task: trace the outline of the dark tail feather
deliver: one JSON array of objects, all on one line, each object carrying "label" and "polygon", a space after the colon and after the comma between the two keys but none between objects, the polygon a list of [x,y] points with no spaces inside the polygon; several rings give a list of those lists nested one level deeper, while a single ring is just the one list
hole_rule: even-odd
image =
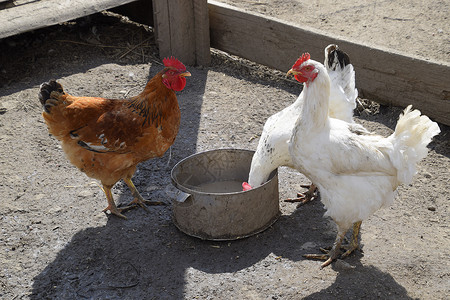
[{"label": "dark tail feather", "polygon": [[63,88],[61,84],[56,81],[56,80],[53,79],[48,82],[44,83],[41,84],[40,89],[39,95],[39,99],[44,108],[44,109],[48,114],[50,111],[50,107],[54,105],[51,105],[53,104],[47,103],[47,100],[51,98],[51,94],[54,90],[55,91],[61,94],[64,94]]},{"label": "dark tail feather", "polygon": [[341,69],[350,64],[350,59],[348,55],[346,53],[339,49],[339,47],[335,44],[331,44],[325,48],[325,63],[327,67],[331,70],[336,70],[338,63]]}]

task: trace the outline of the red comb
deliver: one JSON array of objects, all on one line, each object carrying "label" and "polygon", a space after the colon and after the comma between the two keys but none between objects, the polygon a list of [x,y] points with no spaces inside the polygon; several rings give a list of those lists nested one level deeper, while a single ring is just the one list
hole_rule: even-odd
[{"label": "red comb", "polygon": [[177,59],[175,57],[171,56],[170,58],[165,58],[163,59],[163,63],[165,67],[171,67],[176,69],[180,71],[185,71],[186,69],[185,65]]},{"label": "red comb", "polygon": [[310,59],[310,55],[307,51],[306,53],[302,54],[300,57],[295,63],[292,68],[299,67],[301,64]]}]

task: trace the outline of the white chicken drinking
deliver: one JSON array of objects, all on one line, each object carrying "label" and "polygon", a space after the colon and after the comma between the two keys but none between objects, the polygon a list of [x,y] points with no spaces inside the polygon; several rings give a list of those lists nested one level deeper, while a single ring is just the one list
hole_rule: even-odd
[{"label": "white chicken drinking", "polygon": [[294,167],[316,184],[320,192],[322,201],[326,209],[325,216],[330,216],[337,225],[337,237],[331,249],[324,255],[310,254],[304,256],[308,258],[325,259],[322,267],[329,264],[339,256],[342,241],[347,231],[353,226],[352,238],[342,257],[347,256],[358,248],[358,233],[362,222],[380,208],[391,204],[394,200],[396,188],[401,184],[410,183],[416,172],[416,164],[428,154],[427,146],[433,137],[440,132],[439,126],[417,110],[412,110],[409,105],[400,116],[393,134],[387,137],[371,134],[352,123],[329,117],[330,77],[326,68],[320,63],[311,59],[309,54],[303,54],[287,74],[294,74],[297,80],[304,83],[304,88],[299,98],[303,103],[293,129],[293,133],[289,145],[289,151]]},{"label": "white chicken drinking", "polygon": [[[294,167],[289,152],[288,145],[296,120],[299,118],[303,103],[302,97],[298,97],[294,103],[277,113],[268,118],[264,126],[258,146],[252,160],[248,183],[244,183],[244,190],[259,186],[267,181],[272,171],[281,166]],[[353,123],[353,111],[356,106],[357,91],[355,87],[355,73],[353,67],[347,54],[341,50],[334,44],[330,44],[325,49],[325,66],[331,80],[331,90],[329,100],[329,110],[328,112],[331,117],[343,120],[347,122]],[[288,199],[289,202],[298,202],[305,203],[313,199],[316,188],[312,183],[309,189],[304,195],[299,193],[295,199]]]}]

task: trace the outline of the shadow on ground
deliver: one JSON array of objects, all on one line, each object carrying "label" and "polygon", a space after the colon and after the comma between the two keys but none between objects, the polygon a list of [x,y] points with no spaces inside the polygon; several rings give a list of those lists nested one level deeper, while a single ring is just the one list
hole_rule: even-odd
[{"label": "shadow on ground", "polygon": [[[242,240],[226,242],[203,241],[183,234],[171,223],[169,207],[152,208],[150,213],[140,210],[130,211],[128,222],[111,216],[106,226],[86,229],[77,233],[67,245],[57,256],[34,280],[31,299],[183,299],[186,286],[186,271],[191,268],[206,273],[203,277],[223,273],[234,273],[251,267],[272,254],[294,262],[303,260],[302,255],[307,250],[301,250],[300,245],[317,240],[327,229],[327,222],[322,218],[323,210],[320,203],[315,203],[301,208],[291,215],[283,215],[271,228],[260,234]],[[334,283],[330,286],[305,298],[308,299],[335,299],[339,296],[347,299],[380,298],[410,299],[407,295],[406,290],[389,275],[372,266],[364,266],[359,262],[360,252],[346,260],[356,268],[340,270]],[[270,278],[260,277],[260,284],[272,284]],[[331,243],[334,238],[334,232],[326,236],[326,241]],[[299,282],[293,289],[301,289],[306,283]],[[317,272],[322,272],[319,267],[317,263]],[[206,299],[209,295],[201,295]],[[303,223],[309,226],[299,226]]]}]

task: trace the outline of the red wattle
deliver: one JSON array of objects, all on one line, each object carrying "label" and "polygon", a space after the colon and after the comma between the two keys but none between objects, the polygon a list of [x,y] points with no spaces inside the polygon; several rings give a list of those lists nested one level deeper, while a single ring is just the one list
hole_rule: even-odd
[{"label": "red wattle", "polygon": [[163,82],[166,87],[175,91],[179,91],[183,90],[186,85],[186,79],[187,78],[178,76],[175,80],[171,80],[167,78],[163,78]]},{"label": "red wattle", "polygon": [[172,82],[171,87],[174,91],[179,91],[183,90],[186,85],[186,79],[185,77],[181,77],[179,76],[175,82]]}]

